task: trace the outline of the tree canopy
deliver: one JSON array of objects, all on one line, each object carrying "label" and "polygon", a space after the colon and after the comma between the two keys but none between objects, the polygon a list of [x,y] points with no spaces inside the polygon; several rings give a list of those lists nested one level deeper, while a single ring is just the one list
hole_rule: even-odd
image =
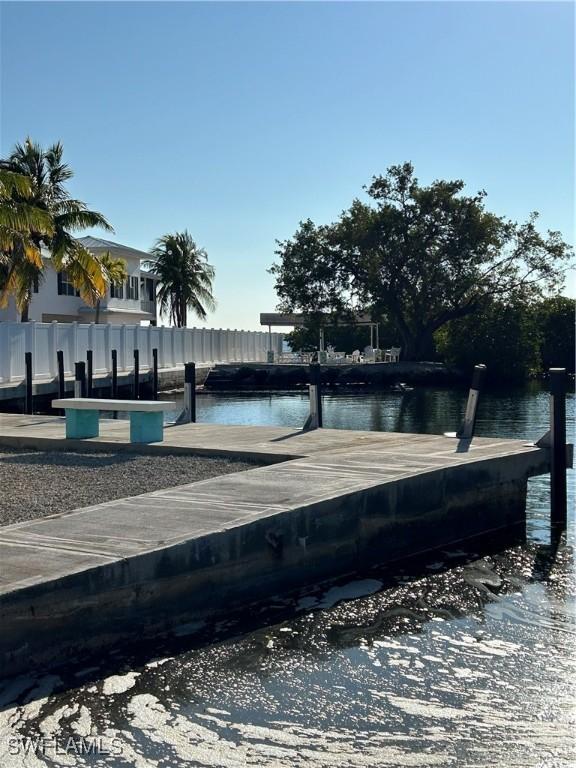
[{"label": "tree canopy", "polygon": [[146,267],[153,270],[160,279],[158,290],[160,312],[168,312],[171,320],[177,327],[185,327],[187,323],[187,313],[189,309],[203,320],[207,317],[207,312],[214,310],[216,305],[212,290],[212,283],[214,279],[214,268],[207,262],[208,256],[205,250],[197,246],[191,235],[186,230],[160,237],[150,252],[152,258],[146,263]]},{"label": "tree canopy", "polygon": [[352,310],[370,311],[376,321],[384,316],[394,323],[401,338],[404,359],[430,359],[434,354],[434,334],[448,322],[471,314],[492,300],[533,299],[557,290],[562,284],[571,250],[557,231],[539,233],[536,212],[520,224],[485,210],[485,191],[470,196],[464,194],[464,182],[438,180],[425,187],[419,184],[411,163],[389,167],[385,176],[376,176],[365,190],[369,200],[355,199],[334,224],[318,225],[309,220],[302,222],[293,237],[278,244],[276,252],[279,259],[271,268],[282,311],[301,311],[313,317],[320,312],[343,315]]},{"label": "tree canopy", "polygon": [[[98,259],[78,242],[74,235],[77,231],[96,226],[112,232],[112,227],[101,213],[88,209],[85,203],[70,196],[65,183],[73,177],[73,171],[63,160],[63,146],[58,142],[45,149],[28,138],[23,144],[16,144],[8,158],[0,162],[3,175],[0,194],[0,262],[2,283],[0,288],[4,302],[10,294],[14,296],[23,319],[27,319],[33,286],[44,278],[44,266],[40,254],[43,247],[49,252],[56,270],[65,271],[86,302],[93,306],[106,290],[106,280]],[[5,220],[12,229],[6,229]]]}]

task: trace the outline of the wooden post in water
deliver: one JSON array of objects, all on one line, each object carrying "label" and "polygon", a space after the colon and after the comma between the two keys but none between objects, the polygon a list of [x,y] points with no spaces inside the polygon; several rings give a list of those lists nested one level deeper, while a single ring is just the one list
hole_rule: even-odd
[{"label": "wooden post in water", "polygon": [[196,423],[196,392],[195,385],[196,381],[195,368],[195,362],[185,363],[184,396],[184,410],[187,415],[186,422]]},{"label": "wooden post in water", "polygon": [[86,370],[84,361],[80,361],[75,363],[74,397],[79,398],[86,397]]},{"label": "wooden post in water", "polygon": [[551,461],[551,525],[559,529],[565,529],[567,525],[567,517],[566,442],[566,368],[553,368],[549,370],[550,394],[550,439]]},{"label": "wooden post in water", "polygon": [[471,440],[474,434],[479,396],[484,384],[486,372],[486,367],[483,363],[475,366],[464,418],[461,426],[455,436],[460,439]]},{"label": "wooden post in water", "polygon": [[93,397],[93,351],[89,348],[86,353],[87,359],[87,397]]},{"label": "wooden post in water", "polygon": [[309,368],[310,372],[310,383],[309,387],[310,407],[310,413],[302,429],[307,430],[322,428],[323,424],[321,383],[321,366],[317,363],[311,363]]},{"label": "wooden post in water", "polygon": [[158,351],[157,347],[152,349],[153,365],[153,400],[158,400]]},{"label": "wooden post in water", "polygon": [[64,352],[58,349],[57,354],[58,383],[58,395],[59,399],[63,399],[65,396],[65,386],[64,363]]},{"label": "wooden post in water", "polygon": [[112,370],[112,374],[111,393],[112,399],[117,399],[118,393],[118,367],[117,352],[116,348],[111,350]]},{"label": "wooden post in water", "polygon": [[133,399],[139,399],[139,349],[134,349],[134,366],[133,389]]},{"label": "wooden post in water", "polygon": [[25,414],[33,414],[33,385],[32,352],[25,352]]}]

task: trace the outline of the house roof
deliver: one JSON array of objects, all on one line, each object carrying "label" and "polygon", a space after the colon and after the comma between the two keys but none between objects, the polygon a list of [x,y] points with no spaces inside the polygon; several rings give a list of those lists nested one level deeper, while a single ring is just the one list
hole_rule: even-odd
[{"label": "house roof", "polygon": [[120,251],[128,255],[132,255],[141,259],[150,259],[150,254],[128,246],[108,240],[102,238],[98,238],[90,236],[82,237],[77,239],[86,249],[91,250]]}]

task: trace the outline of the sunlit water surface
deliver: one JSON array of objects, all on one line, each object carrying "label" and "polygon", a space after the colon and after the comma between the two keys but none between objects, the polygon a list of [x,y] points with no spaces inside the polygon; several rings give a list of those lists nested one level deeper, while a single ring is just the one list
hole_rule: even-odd
[{"label": "sunlit water surface", "polygon": [[[119,658],[102,666],[34,679],[18,679],[0,692],[0,766],[12,766],[310,766],[565,766],[574,764],[576,641],[571,517],[568,541],[551,548],[548,527],[548,477],[530,481],[527,543],[481,557],[457,549],[441,552],[420,571],[369,572],[336,584],[314,587],[290,600],[279,600],[267,609],[258,628],[212,644],[140,662]],[[427,389],[402,395],[387,393],[325,397],[325,427],[441,433],[457,427],[466,393]],[[201,395],[198,404],[198,420],[215,423],[301,425],[307,413],[307,399],[299,394],[247,396]],[[537,390],[483,396],[477,434],[537,439],[548,427],[548,395]],[[574,401],[568,398],[569,431],[573,438]],[[574,477],[570,472],[570,509],[574,506]],[[231,628],[221,625],[212,629],[222,638]]]}]

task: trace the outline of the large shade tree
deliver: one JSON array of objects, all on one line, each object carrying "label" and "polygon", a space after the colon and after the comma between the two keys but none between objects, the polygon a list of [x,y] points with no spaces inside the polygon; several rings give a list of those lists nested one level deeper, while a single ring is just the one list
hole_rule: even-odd
[{"label": "large shade tree", "polygon": [[525,300],[541,296],[560,287],[571,251],[558,232],[540,233],[536,227],[537,214],[532,214],[527,222],[520,224],[486,211],[484,203],[485,191],[471,196],[463,195],[463,181],[435,181],[428,186],[420,186],[411,163],[390,167],[386,175],[375,177],[367,189],[368,201],[356,199],[334,224],[318,226],[309,220],[304,221],[291,239],[278,243],[276,254],[281,258],[271,268],[280,302],[279,308],[284,311],[300,311],[315,316],[319,311],[344,315],[352,309],[368,310],[376,320],[384,315],[394,323],[402,340],[403,356],[407,359],[428,359],[434,355],[434,334],[448,322],[471,314],[490,301],[521,297]]},{"label": "large shade tree", "polygon": [[165,235],[157,240],[150,252],[152,258],[144,265],[153,271],[159,277],[158,300],[160,311],[168,314],[172,323],[178,327],[185,327],[187,323],[187,314],[189,310],[203,320],[206,319],[208,311],[213,311],[216,305],[213,293],[214,268],[208,263],[208,256],[205,250],[198,247],[191,235],[186,231]]},{"label": "large shade tree", "polygon": [[[23,144],[16,144],[8,158],[2,161],[2,169],[27,179],[27,189],[12,186],[11,195],[12,205],[26,205],[36,217],[36,223],[30,219],[26,238],[2,244],[3,280],[3,295],[14,295],[23,320],[27,320],[34,285],[42,281],[44,274],[44,265],[40,257],[31,258],[34,253],[39,254],[42,248],[48,250],[56,271],[65,271],[86,302],[92,305],[106,292],[106,279],[98,258],[79,243],[74,234],[84,229],[96,226],[112,232],[111,226],[102,214],[88,209],[85,203],[70,196],[65,184],[73,177],[73,172],[63,160],[63,147],[59,142],[45,149],[28,138]],[[49,226],[42,226],[38,216],[49,222]],[[26,248],[26,243],[32,244],[33,250]]]}]

